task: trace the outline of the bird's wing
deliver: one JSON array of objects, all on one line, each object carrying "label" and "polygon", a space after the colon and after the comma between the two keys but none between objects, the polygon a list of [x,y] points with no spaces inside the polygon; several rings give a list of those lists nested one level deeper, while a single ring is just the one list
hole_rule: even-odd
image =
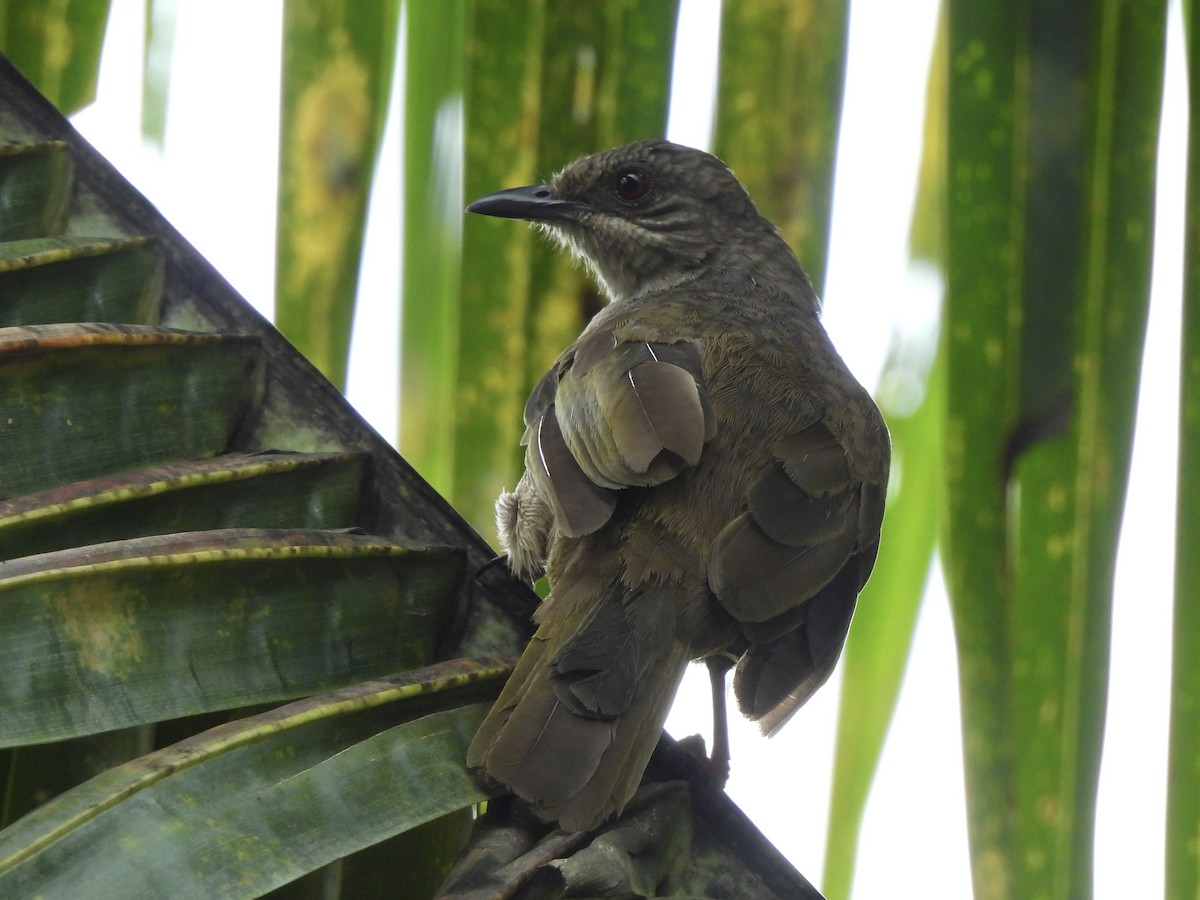
[{"label": "bird's wing", "polygon": [[739,666],[735,688],[742,710],[772,732],[827,679],[841,652],[857,597],[873,565],[883,511],[883,485],[853,478],[844,448],[826,425],[818,422],[780,441],[773,449],[774,464],[750,487],[747,510],[723,529],[713,547],[709,573],[710,587],[724,607],[740,622],[751,647]]},{"label": "bird's wing", "polygon": [[616,504],[614,489],[661,484],[698,462],[704,445],[715,433],[715,416],[704,385],[699,347],[691,342],[620,341],[613,331],[599,331],[583,338],[536,387],[526,408],[526,468],[539,493],[553,508],[558,531],[571,538],[590,533],[606,524]]}]

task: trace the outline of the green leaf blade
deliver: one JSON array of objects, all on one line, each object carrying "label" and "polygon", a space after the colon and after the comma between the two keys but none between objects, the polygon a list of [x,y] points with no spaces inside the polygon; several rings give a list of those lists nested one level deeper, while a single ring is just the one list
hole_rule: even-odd
[{"label": "green leaf blade", "polygon": [[259,400],[264,374],[260,340],[254,337],[201,334],[128,326],[63,325],[0,329],[0,434],[14,461],[0,472],[0,497],[7,498],[106,473],[179,458],[213,456],[225,449],[246,410]]},{"label": "green leaf blade", "polygon": [[[466,61],[467,3],[414,3],[406,4],[406,58],[403,279],[400,422],[400,446],[404,455],[439,492],[451,497],[455,451],[454,422],[455,386],[462,368],[485,368],[483,358],[460,356],[457,349],[465,299],[459,296],[460,237],[462,226],[461,181],[463,96]],[[503,134],[492,134],[498,156],[506,150]],[[498,55],[509,51],[501,41],[491,50]],[[509,82],[505,88],[519,95],[519,88]],[[469,6],[475,15],[482,15],[478,4]],[[509,54],[514,63],[520,63],[520,54]]]},{"label": "green leaf blade", "polygon": [[249,530],[184,534],[131,540],[9,561],[0,584],[0,616],[5,647],[0,693],[0,744],[9,746],[55,740],[217,710],[296,697],[428,662],[461,588],[462,556],[455,551],[410,551],[378,539],[341,533]]},{"label": "green leaf blade", "polygon": [[305,701],[218,728],[104,774],[49,803],[0,834],[0,892],[10,895],[73,896],[82,882],[99,896],[139,897],[169,896],[255,896],[353,851],[487,797],[461,762],[471,736],[508,669],[494,659],[446,664]]},{"label": "green leaf blade", "polygon": [[399,12],[399,0],[383,0],[361,7],[324,0],[287,0],[284,9],[283,89],[281,124],[279,221],[276,257],[276,321],[280,329],[339,389],[344,387],[368,193],[377,158],[392,77]]},{"label": "green leaf blade", "polygon": [[962,700],[964,759],[971,787],[967,798],[973,878],[977,898],[1013,897],[1015,848],[1007,678],[1010,665],[1005,614],[1008,567],[1005,492],[1000,466],[1008,425],[1016,417],[1016,399],[1011,390],[1020,355],[1013,311],[1019,303],[1020,209],[1014,191],[1019,163],[1017,141],[1024,129],[1017,96],[1018,17],[989,4],[949,3],[948,48],[947,294],[945,334],[947,356],[946,511],[940,542],[956,635]]},{"label": "green leaf blade", "polygon": [[0,558],[8,559],[83,545],[167,533],[235,528],[295,528],[328,529],[352,527],[357,521],[366,462],[364,454],[283,454],[226,455],[210,460],[174,463],[74,484],[10,501],[0,501]]},{"label": "green leaf blade", "polygon": [[160,150],[164,147],[172,60],[175,48],[179,7],[179,0],[145,0],[146,17],[143,56],[143,82],[141,104],[141,130],[143,137],[154,143]]},{"label": "green leaf blade", "polygon": [[94,99],[101,51],[110,4],[109,0],[72,0],[51,4],[36,0],[8,0],[0,11],[4,20],[0,29],[3,51],[13,62],[65,116],[84,107]]},{"label": "green leaf blade", "polygon": [[[951,7],[950,317],[951,365],[948,567],[959,642],[975,885],[979,896],[1049,897],[1089,895],[1092,875],[1091,842],[1105,705],[1113,562],[1126,482],[1149,283],[1154,154],[1161,94],[1163,5],[1103,3],[1081,21],[1076,11],[1035,5],[1004,22],[965,4]],[[972,135],[993,134],[993,140],[972,143]]]},{"label": "green leaf blade", "polygon": [[65,142],[44,142],[0,144],[0,212],[0,241],[13,241],[61,233],[65,227],[73,183],[71,165]]},{"label": "green leaf blade", "polygon": [[162,286],[163,262],[153,241],[145,238],[121,239],[56,238],[0,243],[0,327],[77,322],[112,322],[157,325]]},{"label": "green leaf blade", "polygon": [[824,281],[832,201],[834,161],[844,83],[848,3],[816,0],[742,0],[722,5],[721,44],[714,152],[731,166],[767,218],[776,223],[820,292]]},{"label": "green leaf blade", "polygon": [[1195,599],[1200,596],[1200,520],[1200,32],[1195,3],[1185,3],[1185,14],[1190,120],[1187,150],[1187,177],[1185,211],[1185,252],[1180,395],[1172,672],[1167,797],[1165,895],[1171,899],[1200,896],[1200,768],[1195,765],[1200,738],[1200,605]]}]

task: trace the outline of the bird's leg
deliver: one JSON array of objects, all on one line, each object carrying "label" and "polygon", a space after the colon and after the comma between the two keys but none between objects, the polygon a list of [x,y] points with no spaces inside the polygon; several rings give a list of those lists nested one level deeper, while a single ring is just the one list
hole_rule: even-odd
[{"label": "bird's leg", "polygon": [[734,664],[734,660],[726,654],[716,654],[705,659],[709,671],[713,710],[713,742],[708,762],[708,766],[718,787],[724,788],[730,773],[730,755],[725,685],[725,675]]}]

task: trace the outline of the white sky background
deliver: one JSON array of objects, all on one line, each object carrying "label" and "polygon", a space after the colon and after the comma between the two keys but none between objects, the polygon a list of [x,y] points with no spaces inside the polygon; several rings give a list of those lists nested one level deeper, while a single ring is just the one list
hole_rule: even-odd
[{"label": "white sky background", "polygon": [[[165,155],[143,148],[138,132],[142,20],[142,0],[114,0],[97,104],[75,117],[76,125],[248,299],[269,315],[273,288],[281,7],[280,0],[181,2]],[[1098,814],[1095,895],[1098,900],[1161,896],[1178,385],[1186,101],[1179,4],[1172,2],[1164,133],[1161,146],[1155,279],[1126,523],[1118,558],[1109,715]],[[937,285],[908,262],[906,244],[920,143],[925,79],[936,14],[936,0],[852,0],[850,59],[838,159],[825,321],[835,342],[861,381],[874,384],[895,322],[918,320],[937,300]],[[908,673],[864,822],[854,897],[964,898],[970,895],[955,666],[949,609],[939,575],[933,579],[920,617]],[[734,715],[732,797],[807,877],[820,886],[839,679],[837,674],[776,738],[768,741]],[[399,228],[400,112],[394,107],[385,134],[381,172],[371,214],[348,392],[351,402],[384,436],[396,434]],[[680,142],[707,147],[715,39],[715,0],[683,0],[687,33],[680,38],[677,87],[669,135]],[[710,729],[706,675],[696,666],[667,725],[676,736]]]}]

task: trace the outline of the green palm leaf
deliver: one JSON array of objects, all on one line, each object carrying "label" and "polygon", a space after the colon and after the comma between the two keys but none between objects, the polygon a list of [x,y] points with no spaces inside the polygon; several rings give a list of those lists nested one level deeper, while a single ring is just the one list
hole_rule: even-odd
[{"label": "green palm leaf", "polygon": [[68,0],[50,5],[38,0],[5,0],[0,6],[0,42],[12,60],[56,106],[68,113],[77,111],[94,98],[101,47],[110,4],[109,0]]},{"label": "green palm leaf", "polygon": [[[910,635],[915,591],[935,526],[939,528],[957,630],[976,893],[984,897],[1089,895],[1095,790],[1104,710],[1112,557],[1122,507],[1146,297],[1154,152],[1160,105],[1164,4],[1108,1],[1089,7],[950,2],[944,68],[947,121],[930,118],[920,231],[919,252],[944,264],[949,293],[943,324],[944,357],[914,418],[893,414],[901,491],[890,499],[884,550],[848,646],[830,860],[831,894],[847,892],[855,835]],[[2,65],[0,103],[0,426],[7,440],[0,475],[0,557],[84,558],[96,543],[220,528],[361,529],[370,537],[336,540],[407,548],[392,560],[426,558],[416,548],[455,547],[467,556],[442,573],[470,597],[462,615],[456,589],[428,602],[436,626],[421,636],[423,653],[512,653],[525,637],[532,597],[485,563],[491,552],[343,403],[341,398],[43,104]],[[414,462],[487,534],[493,495],[519,471],[520,410],[529,386],[597,306],[597,294],[577,270],[518,225],[473,219],[460,231],[458,198],[544,178],[576,154],[662,132],[677,3],[642,0],[589,4],[428,0],[408,4],[403,440]],[[399,3],[380,4],[371,14],[330,0],[292,0],[287,4],[279,257],[281,319],[323,370],[342,378],[366,198],[392,75]],[[731,163],[821,284],[847,25],[847,5],[751,0],[723,5],[715,148]],[[1189,896],[1196,881],[1195,747],[1190,494],[1193,416],[1185,345],[1168,888]],[[0,3],[0,45],[62,108],[77,108],[93,92],[107,2]],[[11,818],[86,777],[214,724],[223,711],[0,752]],[[395,846],[387,842],[338,870],[344,889],[362,872],[365,885]],[[161,122],[164,76],[147,82],[147,122]],[[20,576],[64,586],[85,564]],[[204,596],[202,565],[169,575]],[[332,869],[294,889],[332,894]],[[457,844],[462,817],[444,823],[442,851]],[[180,627],[202,616],[179,599]],[[317,577],[310,603],[334,589]],[[379,615],[396,617],[400,608],[379,598]],[[170,43],[158,18],[150,41]]]},{"label": "green palm leaf", "polygon": [[107,772],[44,805],[0,835],[0,891],[11,896],[69,897],[84,884],[97,897],[255,896],[354,851],[487,798],[463,767],[447,768],[444,760],[463,757],[470,738],[509,669],[495,663],[446,664],[299,702],[211,730]]},{"label": "green palm leaf", "polygon": [[1040,9],[1018,17],[968,4],[950,6],[949,293],[948,518],[945,555],[959,645],[975,883],[978,896],[1087,896],[1092,880],[1091,834],[1104,712],[1113,562],[1129,458],[1136,386],[1148,298],[1154,152],[1161,85],[1163,5],[1109,3],[1086,16]]},{"label": "green palm leaf", "polygon": [[1196,849],[1200,844],[1200,770],[1196,763],[1200,746],[1200,667],[1196,663],[1200,641],[1200,555],[1195,551],[1200,542],[1200,251],[1200,139],[1200,30],[1197,26],[1195,3],[1186,3],[1187,55],[1190,118],[1187,157],[1187,188],[1185,214],[1185,246],[1189,248],[1185,262],[1182,335],[1179,459],[1176,522],[1176,557],[1169,770],[1167,792],[1169,798],[1166,841],[1166,897],[1192,897],[1200,893],[1200,864]]},{"label": "green palm leaf", "polygon": [[[282,885],[295,896],[395,895],[395,861],[419,853],[408,888],[427,891],[440,880],[463,838],[471,807],[488,794],[464,765],[464,747],[506,670],[485,660],[344,687],[441,657],[519,648],[534,596],[497,568],[483,568],[492,551],[355,415],[326,381],[231,291],[172,229],[62,123],[10,68],[0,62],[4,102],[0,138],[17,145],[65,147],[69,199],[64,217],[29,215],[0,251],[23,324],[0,327],[0,347],[8,346],[5,405],[15,435],[8,499],[0,502],[2,657],[8,659],[0,757],[5,799],[0,836],[0,892],[66,895],[83,883],[102,896],[257,895]],[[716,825],[746,829],[726,800],[700,792],[691,798],[692,817],[667,828],[705,829],[694,846],[711,861],[689,873],[691,885],[746,884],[765,895],[789,896],[765,885],[810,886],[775,856],[750,866],[714,837]],[[227,723],[255,706],[336,687],[339,693]],[[79,309],[136,321],[71,324]]]}]

